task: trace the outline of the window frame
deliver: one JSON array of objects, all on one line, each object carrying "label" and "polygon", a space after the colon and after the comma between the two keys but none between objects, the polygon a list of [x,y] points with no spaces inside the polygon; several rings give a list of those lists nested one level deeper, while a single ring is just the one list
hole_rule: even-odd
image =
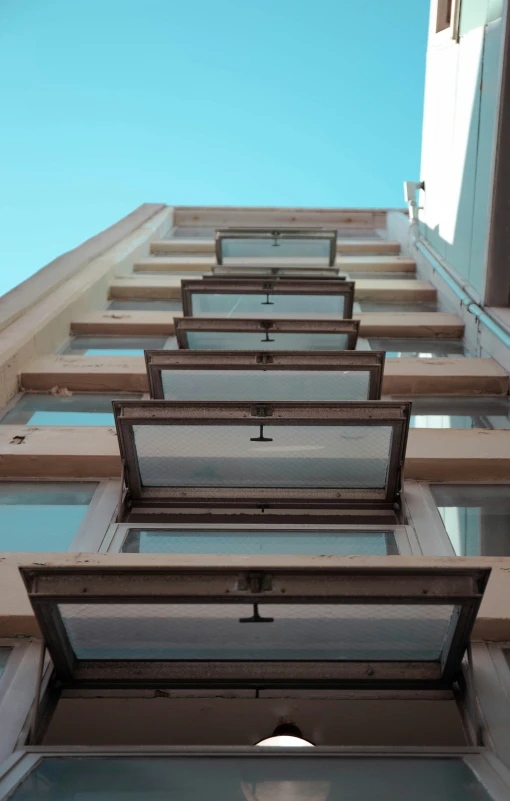
[{"label": "window frame", "polygon": [[276,228],[258,227],[227,227],[216,229],[214,234],[216,258],[218,265],[223,264],[223,242],[228,239],[258,239],[265,240],[278,238],[283,239],[324,240],[329,241],[329,266],[334,265],[336,257],[337,243],[337,229],[327,229],[319,227],[308,227],[294,228],[280,227]]},{"label": "window frame", "polygon": [[287,295],[291,296],[302,295],[343,297],[344,302],[342,319],[351,319],[353,311],[355,282],[342,279],[320,279],[316,281],[308,279],[280,279],[257,280],[248,278],[223,280],[211,278],[207,280],[201,279],[181,279],[182,310],[183,317],[191,317],[198,316],[193,313],[193,295],[239,295]]},{"label": "window frame", "polygon": [[332,279],[337,278],[346,279],[345,274],[341,274],[340,269],[335,267],[319,267],[294,265],[281,266],[243,265],[213,265],[211,269],[212,275],[207,275],[208,278],[219,278],[223,279],[236,278],[253,278],[258,279],[269,278],[288,277],[295,280],[327,278]]},{"label": "window frame", "polygon": [[400,747],[376,748],[345,747],[281,748],[262,748],[255,746],[201,746],[166,746],[162,747],[146,746],[118,747],[96,746],[79,747],[59,746],[29,746],[16,752],[0,766],[0,801],[6,801],[38,765],[46,758],[78,758],[82,759],[103,757],[132,758],[149,758],[174,757],[181,759],[198,757],[221,758],[276,759],[284,757],[302,760],[360,758],[360,769],[363,769],[362,758],[401,759],[461,759],[473,773],[492,801],[507,801],[510,788],[510,771],[489,749],[468,747],[458,748],[404,748]]},{"label": "window frame", "polygon": [[385,357],[384,351],[288,351],[199,351],[195,350],[179,351],[148,350],[144,352],[151,399],[165,400],[162,378],[162,371],[181,370],[189,370],[196,372],[203,370],[244,370],[263,372],[279,372],[283,377],[286,371],[335,372],[368,372],[370,376],[367,400],[380,400],[381,394]]},{"label": "window frame", "polygon": [[[118,479],[90,478],[79,478],[73,477],[53,479],[49,478],[35,479],[0,479],[0,486],[5,483],[22,485],[37,483],[39,489],[46,484],[93,484],[97,485],[83,518],[74,535],[65,553],[76,553],[83,552],[98,553],[117,510],[121,484]],[[32,553],[26,550],[22,553]]]},{"label": "window frame", "polygon": [[347,336],[347,347],[343,350],[355,350],[358,338],[360,324],[360,320],[344,319],[340,320],[326,319],[307,320],[303,319],[259,318],[222,318],[188,317],[184,316],[174,318],[174,331],[179,349],[196,350],[189,347],[187,335],[194,332],[228,333],[246,332],[264,335],[268,338],[270,333],[290,334],[295,333],[322,334],[335,334]]},{"label": "window frame", "polygon": [[[259,403],[227,401],[151,401],[112,401],[114,411],[126,490],[123,502],[124,511],[127,502],[140,508],[160,506],[169,509],[175,506],[249,508],[262,507],[326,508],[338,510],[390,510],[399,505],[404,460],[408,434],[411,406],[409,402],[374,401],[314,402],[283,402]],[[149,486],[145,488],[141,477],[134,434],[134,426],[182,425],[204,425],[257,427],[288,426],[357,426],[363,425],[389,427],[393,429],[388,457],[386,485],[383,489],[298,488]]]},{"label": "window frame", "polygon": [[[429,568],[403,566],[395,567],[286,567],[250,569],[207,565],[198,567],[160,565],[154,566],[45,566],[33,565],[19,568],[35,617],[52,661],[55,675],[61,689],[97,688],[180,687],[212,688],[226,686],[237,688],[296,689],[358,688],[371,689],[451,689],[458,676],[492,568],[448,566]],[[147,604],[245,604],[256,609],[258,604],[302,604],[391,606],[403,604],[420,607],[447,604],[453,607],[439,658],[434,661],[407,658],[335,660],[286,659],[244,660],[237,658],[202,659],[126,658],[115,656],[110,659],[79,658],[74,650],[59,607],[68,604],[82,604],[85,597],[88,605]]]},{"label": "window frame", "polygon": [[0,646],[12,649],[0,678],[0,716],[2,723],[0,730],[0,763],[10,755],[15,748],[24,725],[29,715],[33,703],[34,693],[39,668],[41,648],[40,640],[30,637],[1,637]]}]

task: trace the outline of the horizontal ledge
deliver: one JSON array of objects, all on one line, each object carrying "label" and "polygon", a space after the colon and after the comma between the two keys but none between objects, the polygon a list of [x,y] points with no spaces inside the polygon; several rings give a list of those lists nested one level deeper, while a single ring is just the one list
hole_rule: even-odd
[{"label": "horizontal ledge", "polygon": [[[0,478],[86,478],[119,477],[121,466],[115,427],[37,427],[9,425],[0,427]],[[458,429],[411,429],[409,435],[404,478],[428,481],[510,481],[510,430]]]},{"label": "horizontal ledge", "polygon": [[[413,358],[387,359],[383,382],[383,393],[389,395],[456,395],[465,396],[508,395],[509,378],[506,372],[491,358],[454,358],[430,359]],[[117,391],[147,392],[148,386],[144,358],[135,356],[118,357],[110,356],[45,356],[33,362],[21,373],[20,380],[22,388],[28,390],[49,391],[56,386],[66,388],[72,391],[94,391],[98,392]]]},{"label": "horizontal ledge", "polygon": [[[335,266],[342,270],[350,272],[396,272],[413,273],[417,270],[415,260],[405,257],[386,255],[360,255],[352,254],[345,256],[337,256]],[[209,272],[215,264],[215,259],[209,255],[185,253],[177,255],[157,255],[136,261],[133,267],[135,273],[154,272],[170,273],[178,271],[199,270]],[[279,266],[313,265],[317,267],[328,267],[324,259],[306,259],[277,258],[264,260],[264,266]],[[253,266],[262,264],[260,259],[252,258],[236,259],[235,266]]]},{"label": "horizontal ledge", "polygon": [[[461,319],[454,314],[435,312],[412,313],[408,312],[367,312],[353,315],[361,322],[360,335],[364,337],[378,337],[461,338],[464,331],[464,325]],[[172,335],[174,331],[173,318],[182,316],[180,312],[159,312],[136,310],[132,311],[102,311],[84,313],[75,317],[71,324],[71,331],[76,334],[163,335]]]},{"label": "horizontal ledge", "polygon": [[[398,255],[401,247],[399,241],[360,239],[337,239],[337,253],[379,255]],[[150,244],[151,253],[182,253],[186,252],[195,253],[215,253],[215,239],[195,238],[174,238],[165,240],[153,240]]]},{"label": "horizontal ledge", "polygon": [[[360,279],[355,282],[355,296],[356,300],[387,301],[426,301],[435,300],[437,296],[437,290],[430,281],[393,279]],[[115,298],[127,299],[131,298],[142,299],[181,299],[181,280],[171,276],[148,276],[134,275],[114,279],[110,286],[110,297]]]}]

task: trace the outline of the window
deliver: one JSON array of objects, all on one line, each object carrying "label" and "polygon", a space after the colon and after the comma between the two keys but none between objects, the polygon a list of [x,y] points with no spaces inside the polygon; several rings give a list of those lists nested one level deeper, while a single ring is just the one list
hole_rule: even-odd
[{"label": "window", "polygon": [[0,646],[0,677],[2,674],[12,649],[8,647]]},{"label": "window", "polygon": [[506,429],[510,428],[510,403],[507,396],[497,397],[454,397],[412,396],[411,428],[463,428]]},{"label": "window", "polygon": [[67,355],[104,356],[143,356],[145,349],[165,348],[168,337],[162,336],[73,336],[60,353]]},{"label": "window", "polygon": [[450,27],[452,18],[452,10],[453,0],[437,0],[436,32],[437,33]]},{"label": "window", "polygon": [[173,312],[182,310],[182,305],[179,300],[163,299],[159,300],[151,299],[117,299],[109,302],[108,310],[113,311],[120,310],[132,311],[136,310],[151,311],[171,311]]},{"label": "window", "polygon": [[[436,301],[407,302],[408,301],[359,301],[360,312],[408,312],[406,313],[415,312],[421,313],[428,312],[435,312],[438,310]],[[356,278],[359,278],[358,274],[354,274]],[[377,277],[379,280],[379,273]]]},{"label": "window", "polygon": [[216,316],[248,315],[273,317],[286,316],[305,316],[309,319],[323,315],[333,315],[349,320],[352,316],[354,293],[354,282],[342,280],[288,280],[284,279],[258,280],[243,279],[239,281],[213,279],[209,280],[185,280],[181,281],[183,316]]},{"label": "window", "polygon": [[272,799],[304,799],[312,801],[343,798],[376,799],[380,801],[430,801],[499,801],[509,789],[502,778],[481,754],[439,754],[426,756],[417,751],[408,754],[368,753],[324,755],[309,747],[297,750],[289,748],[282,753],[267,755],[267,749],[259,748],[256,756],[233,750],[213,756],[182,752],[169,755],[94,755],[87,753],[78,757],[69,754],[26,757],[26,773],[20,781],[12,780],[12,801],[64,801],[71,798],[128,801],[133,798],[154,799],[173,798],[173,788],[178,788],[178,797],[187,801],[197,801],[208,798],[236,801],[268,801]]},{"label": "window", "polygon": [[437,339],[405,338],[398,339],[390,338],[369,338],[368,342],[373,350],[381,350],[386,352],[387,358],[400,357],[419,357],[423,358],[448,357],[470,356],[462,340],[446,339],[435,338]]},{"label": "window", "polygon": [[198,354],[192,351],[176,351],[172,352],[146,351],[146,358],[151,396],[156,399],[177,400],[242,400],[251,401],[294,400],[319,401],[380,399],[384,354],[371,351],[347,353],[335,352],[311,354],[307,353],[231,352]]},{"label": "window", "polygon": [[337,235],[335,230],[327,230],[319,228],[300,229],[296,228],[282,228],[275,230],[260,228],[228,228],[216,230],[215,235],[217,263],[221,264],[228,261],[235,261],[239,259],[249,259],[255,263],[260,260],[285,258],[294,260],[299,259],[325,264],[333,265],[336,257],[336,245]]},{"label": "window", "polygon": [[309,403],[183,402],[155,401],[129,402],[113,401],[127,488],[126,502],[140,506],[167,505],[251,507],[304,507],[316,505],[333,509],[364,508],[394,510],[400,499],[400,487],[411,404],[390,402],[340,402],[315,406]]},{"label": "window", "polygon": [[77,392],[67,395],[57,395],[37,393],[24,394],[17,401],[0,419],[0,423],[6,425],[19,424],[23,425],[58,426],[114,426],[114,421],[112,406],[112,397],[131,399],[142,398],[141,394],[132,394],[118,393],[114,395],[95,393],[81,393]]},{"label": "window", "polygon": [[0,551],[17,551],[52,552],[67,551],[85,516],[98,484],[89,482],[17,482],[5,481],[0,483]]},{"label": "window", "polygon": [[452,546],[458,556],[510,556],[510,485],[452,485],[444,484],[442,485],[431,485],[431,490]]},{"label": "window", "polygon": [[200,350],[271,350],[297,350],[301,351],[320,350],[355,350],[359,329],[359,320],[300,320],[208,318],[182,317],[174,320],[178,348]]}]

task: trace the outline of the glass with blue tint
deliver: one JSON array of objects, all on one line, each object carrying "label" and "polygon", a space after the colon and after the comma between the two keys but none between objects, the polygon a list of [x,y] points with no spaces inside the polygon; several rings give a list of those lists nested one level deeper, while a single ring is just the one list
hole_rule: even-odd
[{"label": "glass with blue tint", "polygon": [[250,315],[258,317],[265,315],[284,317],[326,315],[338,317],[343,317],[344,311],[344,295],[312,295],[298,294],[294,295],[264,294],[216,294],[210,293],[191,293],[192,305],[192,316],[220,317],[227,316]]},{"label": "glass with blue tint", "polygon": [[371,374],[367,371],[315,370],[277,370],[162,370],[161,375],[164,397],[168,400],[255,400],[275,401],[300,400],[306,401],[351,400],[368,400]]},{"label": "glass with blue tint", "polygon": [[222,238],[222,251],[224,263],[232,262],[238,259],[278,259],[282,258],[317,259],[329,264],[330,252],[330,243],[329,239],[273,238],[250,238],[248,234],[246,237],[234,239]]},{"label": "glass with blue tint", "polygon": [[159,300],[151,299],[118,299],[110,301],[107,308],[111,311],[121,310],[130,311],[136,310],[151,311],[169,311],[173,312],[182,311],[182,304],[180,300],[164,299]]},{"label": "glass with blue tint", "polygon": [[455,553],[460,556],[510,556],[510,485],[481,485],[463,484],[451,485],[431,485],[431,490]]},{"label": "glass with blue tint", "polygon": [[21,552],[62,552],[67,550],[83,519],[97,487],[97,483],[85,482],[9,482],[0,482],[0,551]]},{"label": "glass with blue tint", "polygon": [[45,757],[20,784],[11,797],[13,801],[140,801],[262,801],[336,801],[343,798],[352,801],[445,801],[494,801],[493,797],[461,756],[442,757],[396,756],[353,756],[305,757],[300,749],[297,754],[264,756],[263,752],[251,757],[221,756],[117,756]]},{"label": "glass with blue tint", "polygon": [[271,603],[262,596],[259,603],[260,616],[267,619],[265,625],[247,625],[252,614],[251,605],[238,602],[210,603],[71,603],[57,605],[74,654],[78,660],[119,660],[132,659],[181,660],[336,661],[439,661],[451,626],[456,623],[458,608],[454,605],[385,604]]},{"label": "glass with blue tint", "polygon": [[442,357],[450,357],[469,356],[471,355],[461,340],[448,339],[394,338],[369,338],[368,341],[372,350],[380,350],[385,351],[388,358],[397,357],[431,358]]},{"label": "glass with blue tint", "polygon": [[146,349],[164,349],[168,338],[164,336],[74,336],[60,352],[65,355],[106,356],[143,356]]},{"label": "glass with blue tint", "polygon": [[297,333],[283,333],[270,331],[265,337],[261,332],[216,332],[199,331],[187,333],[188,348],[200,350],[327,350],[345,350],[348,346],[348,338],[347,334]]},{"label": "glass with blue tint", "polygon": [[238,426],[226,425],[171,425],[167,426],[133,425],[133,433],[142,485],[149,487],[204,487],[353,488],[382,489],[387,487],[389,463],[392,441],[392,426],[299,426],[293,425],[265,426],[262,441],[259,425]]},{"label": "glass with blue tint", "polygon": [[0,424],[9,425],[13,424],[51,426],[115,426],[112,408],[112,399],[140,399],[143,395],[120,393],[109,395],[91,393],[74,393],[68,396],[35,393],[23,395],[12,409],[6,412],[0,420]]},{"label": "glass with blue tint", "polygon": [[479,398],[471,397],[412,397],[412,415],[410,424],[412,428],[465,428],[506,429],[510,428],[510,403],[507,396]]},{"label": "glass with blue tint", "polygon": [[352,532],[346,531],[336,532],[316,530],[299,531],[239,530],[207,530],[129,529],[121,548],[121,553],[210,554],[253,555],[280,555],[288,554],[311,555],[371,555],[375,556],[394,555],[399,553],[394,532]]},{"label": "glass with blue tint", "polygon": [[10,654],[13,648],[7,647],[0,647],[0,676],[1,676],[6,665]]}]

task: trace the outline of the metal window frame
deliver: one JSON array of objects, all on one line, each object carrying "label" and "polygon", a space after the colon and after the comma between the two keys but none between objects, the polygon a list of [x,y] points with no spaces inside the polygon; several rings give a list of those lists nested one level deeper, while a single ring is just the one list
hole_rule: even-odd
[{"label": "metal window frame", "polygon": [[[140,506],[228,506],[236,508],[262,506],[266,508],[287,506],[344,509],[393,509],[400,504],[401,479],[409,428],[411,402],[376,401],[312,402],[284,402],[258,403],[227,401],[210,401],[186,402],[153,400],[149,401],[112,401],[127,493],[123,501]],[[393,428],[391,442],[385,489],[292,488],[228,487],[144,487],[140,474],[133,429],[135,425],[164,426],[174,425],[255,426],[384,426]]]},{"label": "metal window frame", "polygon": [[213,278],[261,278],[270,277],[268,278],[288,277],[296,279],[321,278],[346,278],[345,274],[341,274],[340,269],[335,267],[326,267],[298,265],[275,266],[251,265],[232,265],[213,265],[211,269],[212,275],[206,277]]},{"label": "metal window frame", "polygon": [[[378,688],[450,689],[459,675],[463,659],[492,568],[447,566],[430,568],[410,567],[287,567],[251,570],[236,567],[142,566],[61,567],[32,565],[19,567],[34,613],[55,669],[55,676],[62,688],[170,687],[301,688]],[[438,661],[410,660],[249,660],[77,659],[59,609],[60,604],[83,604],[85,598],[87,604],[245,604],[254,608],[262,604],[395,605],[435,606],[449,604],[454,608]]]},{"label": "metal window frame", "polygon": [[343,350],[355,350],[357,342],[360,324],[359,320],[344,319],[340,320],[324,319],[285,319],[275,318],[271,319],[261,318],[221,318],[189,317],[184,316],[174,318],[174,330],[179,349],[189,349],[187,334],[197,332],[232,333],[257,333],[269,340],[269,333],[291,334],[296,333],[321,334],[335,334],[347,336],[347,347]]},{"label": "metal window frame", "polygon": [[228,227],[216,229],[214,237],[216,258],[219,265],[223,264],[223,242],[228,239],[259,239],[264,240],[275,239],[329,240],[329,266],[334,265],[336,257],[337,243],[337,229],[327,229],[319,227],[288,228],[284,227],[273,228],[265,227]]},{"label": "metal window frame", "polygon": [[[294,524],[228,523],[221,522],[215,523],[210,522],[202,524],[190,523],[182,523],[160,524],[148,522],[144,523],[115,523],[110,526],[99,552],[112,553],[121,553],[122,546],[130,530],[135,529],[166,531],[183,531],[193,533],[216,531],[226,534],[233,532],[243,531],[255,533],[259,531],[266,535],[288,533],[308,533],[311,537],[318,531],[332,534],[353,533],[360,535],[374,533],[392,534],[396,542],[399,556],[421,555],[421,551],[417,545],[414,533],[409,526],[397,524],[370,525],[356,524],[342,524],[320,523],[310,524],[298,523]],[[252,554],[255,559],[257,554]]]},{"label": "metal window frame", "polygon": [[353,311],[355,282],[342,279],[322,279],[315,281],[307,279],[278,279],[257,280],[245,278],[237,282],[233,279],[222,280],[211,278],[207,280],[201,279],[182,279],[181,284],[181,292],[183,313],[183,317],[193,317],[193,295],[230,295],[266,295],[341,296],[344,300],[343,315],[342,319],[351,319]]},{"label": "metal window frame", "polygon": [[29,715],[33,700],[40,658],[40,642],[32,638],[0,638],[0,646],[12,649],[0,678],[0,719],[2,723],[0,727],[0,763],[10,755],[15,748],[24,725]]},{"label": "metal window frame", "polygon": [[72,477],[55,479],[47,478],[37,479],[31,478],[0,479],[0,486],[5,483],[23,485],[36,483],[40,490],[46,484],[68,484],[72,485],[87,484],[93,484],[97,485],[83,518],[68,547],[65,552],[86,552],[95,553],[99,551],[118,506],[118,501],[121,485],[120,480],[88,477],[84,479]]},{"label": "metal window frame", "polygon": [[[289,275],[277,273],[274,274],[262,275],[225,274],[227,275],[215,274],[205,274],[199,279],[194,279],[214,285],[222,281],[238,281],[242,282],[257,281],[289,281],[293,282],[300,281],[321,282],[325,281],[332,282],[347,281],[347,274],[325,275]],[[268,270],[281,270],[281,268],[265,268]]]},{"label": "metal window frame", "polygon": [[144,353],[149,384],[150,398],[155,399],[165,399],[162,380],[162,371],[190,370],[198,373],[202,370],[246,370],[264,372],[280,372],[283,376],[286,371],[369,372],[368,400],[380,399],[385,359],[385,351],[259,351],[245,351],[149,350]]},{"label": "metal window frame", "polygon": [[209,758],[248,759],[256,764],[256,759],[275,760],[283,758],[298,760],[301,766],[304,760],[328,759],[339,761],[348,758],[357,758],[360,762],[360,771],[364,767],[363,758],[396,759],[449,759],[462,760],[471,771],[493,801],[507,801],[510,790],[510,772],[500,760],[489,750],[480,748],[413,748],[391,747],[366,748],[352,747],[275,748],[262,748],[255,746],[201,746],[139,746],[125,747],[91,746],[31,746],[15,752],[0,768],[0,801],[5,801],[45,759],[72,758],[123,758],[128,759],[173,757],[177,759]]}]

